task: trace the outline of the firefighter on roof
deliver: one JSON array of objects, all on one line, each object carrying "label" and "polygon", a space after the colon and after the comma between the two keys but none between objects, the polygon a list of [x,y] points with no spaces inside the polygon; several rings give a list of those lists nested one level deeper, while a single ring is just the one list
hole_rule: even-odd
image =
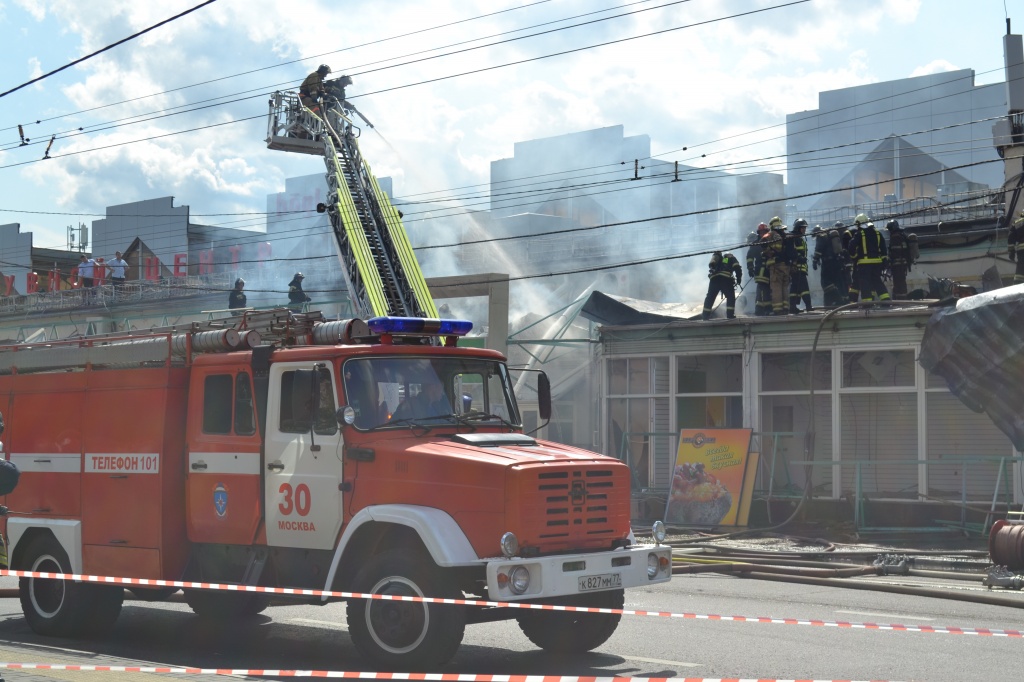
[{"label": "firefighter on roof", "polygon": [[[797,219],[793,225],[793,233],[790,238],[795,252],[795,258],[792,269],[792,275],[789,293],[789,313],[794,314],[812,310],[811,298],[807,273],[808,271],[807,245],[805,237],[805,233],[808,223],[803,219]],[[802,299],[806,308],[802,312],[798,307]]]},{"label": "firefighter on roof", "polygon": [[900,226],[897,220],[893,219],[886,224],[886,229],[889,233],[889,239],[888,250],[893,287],[892,296],[894,300],[904,300],[908,299],[907,276],[911,269],[912,261],[910,248],[909,237],[914,235],[907,235]]},{"label": "firefighter on roof", "polygon": [[288,298],[289,296],[289,308],[296,311],[301,310],[304,303],[311,301],[310,297],[305,293],[302,287],[302,283],[304,276],[301,272],[297,272],[289,283]]},{"label": "firefighter on roof", "polygon": [[[890,295],[882,279],[883,269],[889,265],[886,245],[882,236],[875,228],[873,223],[866,221],[859,224],[859,229],[855,230],[851,242],[851,255],[853,259],[856,273],[859,279],[858,289],[861,300],[867,301],[876,300],[890,300]],[[858,218],[864,217],[862,213]]]},{"label": "firefighter on roof", "polygon": [[234,282],[234,287],[229,294],[229,309],[240,309],[246,307],[247,297],[243,290],[245,283],[243,279],[239,278]]},{"label": "firefighter on roof", "polygon": [[819,227],[815,231],[815,246],[812,264],[814,270],[821,268],[820,281],[824,297],[823,303],[827,307],[833,307],[847,303],[847,289],[845,285],[844,274],[845,263],[841,237],[838,229],[826,230]]},{"label": "firefighter on roof", "polygon": [[764,248],[771,290],[772,312],[776,315],[786,315],[788,311],[788,300],[792,266],[796,256],[789,234],[779,217],[773,217],[769,223],[769,238]]},{"label": "firefighter on roof", "polygon": [[766,245],[772,234],[766,224],[762,223],[758,227],[759,238],[754,262],[752,277],[756,284],[755,299],[755,316],[767,316],[772,314],[772,306],[770,282],[768,270]]},{"label": "firefighter on roof", "polygon": [[1018,219],[1012,224],[1007,239],[1007,246],[1008,256],[1011,261],[1016,261],[1016,267],[1013,282],[1016,284],[1024,283],[1024,210],[1022,210]]},{"label": "firefighter on roof", "polygon": [[860,229],[869,222],[866,215],[862,213],[856,216],[853,228],[842,232],[843,247],[846,254],[846,279],[849,283],[848,300],[852,302],[859,301],[861,294],[860,287],[861,281],[857,269],[857,260],[854,255],[856,243],[860,238]]},{"label": "firefighter on roof", "polygon": [[723,253],[719,251],[715,251],[709,263],[709,286],[703,309],[702,316],[704,320],[710,319],[714,303],[720,293],[726,298],[727,319],[735,319],[735,286],[740,285],[742,280],[742,268],[738,260],[732,253]]}]

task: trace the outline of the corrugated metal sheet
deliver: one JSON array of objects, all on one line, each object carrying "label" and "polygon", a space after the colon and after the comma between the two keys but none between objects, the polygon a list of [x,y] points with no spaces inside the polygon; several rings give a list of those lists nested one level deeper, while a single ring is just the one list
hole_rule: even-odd
[{"label": "corrugated metal sheet", "polygon": [[1018,450],[1024,450],[1024,363],[1024,284],[961,299],[954,308],[942,310],[935,314],[928,324],[922,345],[920,361],[924,368],[943,376],[953,394],[975,412],[984,411],[1011,440]]}]

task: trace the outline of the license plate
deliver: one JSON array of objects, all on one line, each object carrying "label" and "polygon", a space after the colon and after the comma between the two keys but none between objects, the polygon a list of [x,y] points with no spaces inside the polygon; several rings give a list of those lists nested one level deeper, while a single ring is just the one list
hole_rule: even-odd
[{"label": "license plate", "polygon": [[622,586],[621,574],[602,574],[604,575],[583,576],[578,578],[578,591],[582,592],[587,591],[608,589],[620,587]]}]

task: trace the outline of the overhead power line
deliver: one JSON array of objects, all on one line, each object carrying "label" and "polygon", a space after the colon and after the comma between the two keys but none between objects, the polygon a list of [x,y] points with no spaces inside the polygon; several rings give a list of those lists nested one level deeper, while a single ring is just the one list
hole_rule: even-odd
[{"label": "overhead power line", "polygon": [[4,92],[0,93],[0,98],[14,92],[78,64],[151,31],[157,28],[187,15],[199,9],[216,1],[217,0],[208,0],[198,5],[136,33],[71,62],[66,65],[35,78]]},{"label": "overhead power line", "polygon": [[[607,41],[586,46],[492,66],[420,81],[353,96],[349,99],[398,90],[502,68],[597,48],[709,24],[748,16],[807,3],[812,0],[792,0],[786,3],[711,19],[614,40]],[[47,155],[44,160],[86,152],[92,150],[80,150],[66,154]],[[3,165],[0,169],[34,163],[38,160]],[[205,126],[179,132],[191,132],[214,126]],[[129,143],[120,143],[97,148],[102,149]],[[260,116],[254,116],[236,121],[250,120]],[[164,137],[178,133],[170,133],[154,137]],[[232,122],[226,122],[218,125],[225,125]]]},{"label": "overhead power line", "polygon": [[[116,106],[217,82],[262,71],[289,65],[311,59],[315,59],[334,54],[435,30],[473,21],[475,20],[547,3],[552,0],[538,0],[531,3],[434,26],[367,42],[330,52],[307,56],[276,64],[203,81],[119,101],[38,120],[34,123],[40,123]],[[0,131],[17,129],[16,125],[0,128]]]},{"label": "overhead power line", "polygon": [[[567,30],[688,2],[692,0],[672,0],[666,4],[635,10],[503,40],[403,62],[360,71],[352,71],[365,67],[487,39],[610,11],[605,9],[585,13],[557,20],[454,43],[441,47],[424,50],[344,69],[349,75],[357,76],[490,47]],[[240,99],[251,99],[264,96],[268,88],[276,88],[295,85],[295,81],[286,81],[259,88],[223,95],[187,104],[179,105],[141,114],[136,114],[104,123],[88,125],[89,131],[80,128],[52,133],[59,140],[152,120],[164,117],[238,102],[240,96],[255,92],[260,94]],[[24,141],[14,141],[0,145],[0,150],[26,146]],[[238,74],[243,75],[281,65],[276,65]],[[41,140],[29,145],[45,144],[46,136]],[[625,6],[640,4],[651,0],[641,0]],[[223,80],[235,76],[227,76],[217,80]],[[203,81],[202,85],[214,81]],[[348,97],[353,100],[357,95]]]}]

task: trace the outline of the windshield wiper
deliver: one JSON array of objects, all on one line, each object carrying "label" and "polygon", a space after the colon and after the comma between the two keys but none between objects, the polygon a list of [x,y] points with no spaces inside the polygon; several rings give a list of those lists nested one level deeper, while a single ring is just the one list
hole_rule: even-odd
[{"label": "windshield wiper", "polygon": [[475,422],[494,419],[499,421],[503,425],[513,430],[518,427],[517,426],[501,416],[496,414],[481,412],[475,412],[462,416],[465,420]]},{"label": "windshield wiper", "polygon": [[433,426],[421,423],[422,417],[408,417],[410,418],[394,419],[382,423],[368,429],[366,431],[373,431],[387,427],[394,426],[408,426],[410,429],[419,428],[429,431]]}]

